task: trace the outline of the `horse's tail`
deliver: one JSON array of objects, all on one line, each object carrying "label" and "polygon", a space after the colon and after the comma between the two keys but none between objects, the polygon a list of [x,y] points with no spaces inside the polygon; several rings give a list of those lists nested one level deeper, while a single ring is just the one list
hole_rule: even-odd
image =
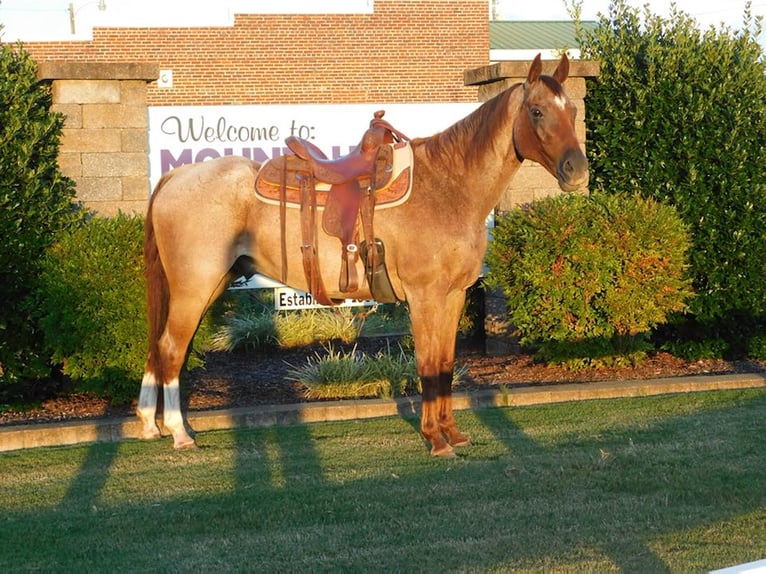
[{"label": "horse's tail", "polygon": [[165,382],[159,347],[159,340],[165,328],[168,316],[169,290],[167,276],[158,249],[153,221],[153,205],[159,191],[165,180],[164,176],[157,185],[150,200],[145,222],[144,255],[147,301],[147,312],[149,347],[146,371],[153,373],[156,381],[161,384]]}]

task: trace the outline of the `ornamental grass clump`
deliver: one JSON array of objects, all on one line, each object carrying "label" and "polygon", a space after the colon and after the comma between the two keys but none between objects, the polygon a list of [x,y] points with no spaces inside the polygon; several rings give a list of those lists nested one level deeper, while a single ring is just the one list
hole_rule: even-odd
[{"label": "ornamental grass clump", "polygon": [[326,348],[323,354],[317,353],[307,359],[307,363],[301,367],[293,367],[287,376],[306,386],[306,398],[363,398],[370,397],[389,398],[406,393],[407,389],[415,390],[418,380],[414,356],[406,351],[400,346],[398,356],[391,355],[390,349],[379,352],[372,356],[358,351],[356,345],[349,351],[339,351],[330,346]]},{"label": "ornamental grass clump", "polygon": [[[397,350],[392,350],[390,346],[373,354],[369,354],[359,351],[356,345],[349,351],[340,351],[330,346],[326,347],[323,353],[316,353],[302,366],[291,366],[288,376],[306,387],[306,397],[311,399],[366,398],[372,397],[388,399],[422,392],[415,356],[412,349],[400,343]],[[465,367],[456,367],[453,379],[453,385],[466,375]]]},{"label": "ornamental grass clump", "polygon": [[356,320],[356,314],[349,308],[330,309],[308,309],[297,311],[285,311],[276,313],[273,318],[276,338],[280,346],[286,348],[306,346],[318,342],[325,342],[337,340],[347,343],[352,342],[358,337],[358,328]]},{"label": "ornamental grass clump", "polygon": [[635,196],[597,194],[592,196],[568,195],[545,199],[499,217],[488,253],[489,284],[502,289],[508,298],[510,319],[520,334],[522,344],[536,346],[538,358],[576,368],[590,366],[616,366],[639,363],[651,347],[648,337],[652,328],[667,321],[669,314],[683,311],[692,293],[686,271],[685,256],[690,244],[687,230],[672,207]]}]

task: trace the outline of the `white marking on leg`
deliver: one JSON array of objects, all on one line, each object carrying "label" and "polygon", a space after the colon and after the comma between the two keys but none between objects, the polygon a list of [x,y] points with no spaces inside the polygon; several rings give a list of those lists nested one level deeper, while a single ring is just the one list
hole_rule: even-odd
[{"label": "white marking on leg", "polygon": [[178,449],[191,447],[195,446],[194,439],[190,437],[186,430],[181,410],[179,378],[175,377],[163,386],[164,396],[164,426],[172,433],[174,440],[174,448]]},{"label": "white marking on leg", "polygon": [[143,423],[143,428],[140,437],[143,439],[154,439],[160,437],[160,431],[156,423],[156,411],[158,390],[156,378],[152,372],[146,371],[143,376],[137,410],[137,414]]}]

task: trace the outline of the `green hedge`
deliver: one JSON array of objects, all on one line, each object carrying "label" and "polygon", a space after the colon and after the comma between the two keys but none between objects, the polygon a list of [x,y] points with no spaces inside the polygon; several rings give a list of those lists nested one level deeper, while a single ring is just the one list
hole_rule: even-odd
[{"label": "green hedge", "polygon": [[46,249],[55,242],[58,235],[77,221],[82,215],[73,201],[75,194],[73,182],[60,173],[57,163],[60,135],[64,120],[62,115],[50,112],[51,98],[49,86],[38,81],[34,63],[20,46],[0,45],[0,270],[3,303],[0,307],[0,400],[34,392],[33,387],[50,375],[49,363],[42,349],[42,339],[33,315],[35,285],[40,273],[40,262]]},{"label": "green hedge", "polygon": [[674,206],[691,231],[693,247],[688,258],[697,298],[690,302],[690,314],[676,319],[674,328],[661,330],[666,346],[689,356],[751,355],[765,357],[763,340],[766,335],[766,157],[766,58],[756,40],[762,25],[745,10],[741,32],[725,28],[700,31],[692,17],[675,10],[668,20],[629,6],[625,1],[613,1],[594,31],[580,34],[583,57],[601,61],[600,77],[588,82],[587,107],[588,156],[591,163],[591,191],[607,193],[616,190],[638,193]]},{"label": "green hedge", "polygon": [[[74,382],[76,388],[109,397],[114,404],[133,400],[137,395],[147,355],[146,303],[143,256],[143,216],[120,215],[109,219],[96,217],[64,236],[47,254],[43,261],[39,302],[40,323],[52,361],[60,365],[62,372]],[[195,341],[207,342],[211,331],[210,320],[206,318]],[[193,353],[187,363],[188,368],[203,364],[197,353]]]},{"label": "green hedge", "polygon": [[490,285],[502,288],[508,298],[511,321],[518,330],[523,344],[538,345],[540,358],[576,367],[614,365],[640,360],[650,345],[647,339],[651,328],[666,321],[669,313],[682,311],[691,292],[685,273],[685,254],[690,242],[685,227],[671,207],[633,196],[596,194],[592,196],[564,195],[543,200],[499,217],[487,257]]},{"label": "green hedge", "polygon": [[95,217],[79,228],[68,234],[50,250],[44,260],[39,310],[46,343],[53,362],[61,365],[63,373],[76,382],[78,388],[110,396],[114,402],[125,402],[136,397],[146,359],[147,347],[145,288],[142,253],[143,218],[121,215],[111,219]]}]

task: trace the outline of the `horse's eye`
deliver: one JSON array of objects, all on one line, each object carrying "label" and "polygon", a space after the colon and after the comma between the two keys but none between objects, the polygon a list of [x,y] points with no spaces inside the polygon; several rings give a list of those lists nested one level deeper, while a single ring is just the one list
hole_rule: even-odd
[{"label": "horse's eye", "polygon": [[543,112],[538,108],[537,107],[533,107],[530,111],[531,114],[533,119],[539,119],[543,117]]}]

